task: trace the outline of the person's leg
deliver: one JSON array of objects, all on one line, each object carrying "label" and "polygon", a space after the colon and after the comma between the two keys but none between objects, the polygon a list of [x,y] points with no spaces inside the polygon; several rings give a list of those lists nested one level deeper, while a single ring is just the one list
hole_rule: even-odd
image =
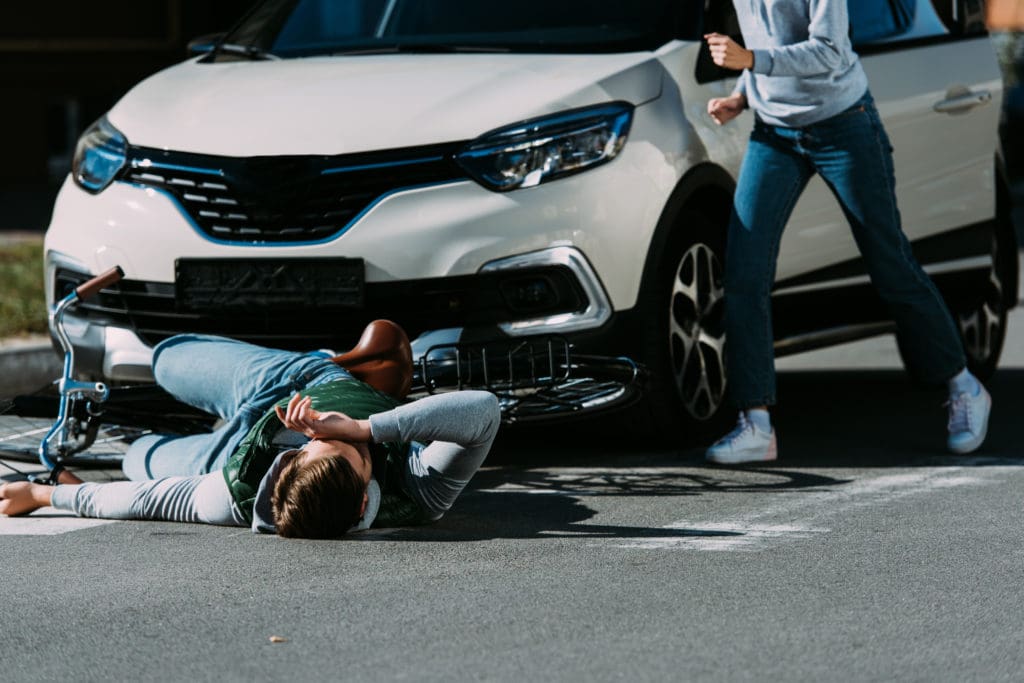
[{"label": "person's leg", "polygon": [[351,377],[346,371],[321,355],[300,353],[267,348],[220,337],[187,334],[172,337],[158,344],[153,353],[153,370],[157,383],[179,400],[226,419],[233,418],[239,411],[246,410],[262,414],[279,399],[310,384]]},{"label": "person's leg", "polygon": [[909,243],[902,230],[895,192],[895,180],[891,145],[871,100],[866,98],[858,106],[809,129],[811,160],[839,201],[847,217],[873,283],[888,308],[920,370],[927,380],[937,383],[946,382],[966,366],[966,360],[957,328],[939,292],[915,259]]},{"label": "person's leg", "polygon": [[154,351],[154,374],[159,384],[179,400],[219,416],[226,422],[212,433],[186,436],[174,435],[148,435],[132,443],[122,465],[125,475],[132,480],[204,474],[222,467],[255,422],[277,401],[303,388],[326,381],[351,378],[345,370],[321,356],[269,349],[224,338],[199,335],[177,335],[159,344]]},{"label": "person's leg", "polygon": [[892,147],[870,96],[852,109],[812,128],[813,148],[811,159],[839,200],[848,219],[874,285],[886,303],[918,372],[933,383],[947,383],[950,392],[947,448],[958,453],[971,452],[979,447],[986,436],[991,400],[987,392],[966,369],[966,359],[958,330],[938,290],[918,263],[902,228],[896,201]]},{"label": "person's leg", "polygon": [[205,474],[222,468],[252,425],[246,413],[227,422],[211,433],[185,436],[152,434],[141,437],[131,444],[123,459],[122,471],[129,480],[156,479],[171,476],[189,476]]},{"label": "person's leg", "polygon": [[728,232],[725,265],[725,298],[726,356],[730,397],[739,410],[773,405],[776,400],[774,361],[774,336],[772,326],[770,293],[774,282],[779,246],[785,226],[813,171],[796,148],[797,137],[794,131],[757,124],[752,134],[740,173]]},{"label": "person's leg", "polygon": [[757,124],[753,132],[740,173],[727,239],[725,296],[726,356],[730,397],[740,412],[736,428],[709,448],[706,453],[707,460],[723,464],[774,460],[777,456],[776,436],[771,426],[766,407],[775,404],[774,336],[772,326],[770,293],[774,282],[778,252],[784,228],[813,171],[799,151],[799,132]]}]

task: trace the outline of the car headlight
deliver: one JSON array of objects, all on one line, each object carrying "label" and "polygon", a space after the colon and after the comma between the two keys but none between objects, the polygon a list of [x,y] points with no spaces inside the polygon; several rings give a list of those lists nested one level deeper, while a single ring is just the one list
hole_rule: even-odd
[{"label": "car headlight", "polygon": [[568,111],[527,121],[490,132],[470,143],[458,154],[457,160],[470,176],[489,189],[503,191],[532,187],[544,182],[587,170],[614,159],[623,148],[631,125],[634,109],[633,105],[623,102],[611,103]]},{"label": "car headlight", "polygon": [[72,166],[72,175],[77,184],[91,193],[98,193],[110,184],[125,164],[127,151],[127,139],[103,116],[97,121],[82,135],[77,144]]}]

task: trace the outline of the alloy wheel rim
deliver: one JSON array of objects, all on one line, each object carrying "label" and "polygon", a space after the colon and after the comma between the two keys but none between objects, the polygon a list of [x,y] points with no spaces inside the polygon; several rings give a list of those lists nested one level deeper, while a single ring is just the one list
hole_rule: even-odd
[{"label": "alloy wheel rim", "polygon": [[669,310],[669,340],[673,378],[677,391],[688,415],[699,420],[706,420],[715,415],[722,403],[726,387],[723,271],[721,262],[714,249],[702,242],[690,247],[682,256],[673,278]]}]

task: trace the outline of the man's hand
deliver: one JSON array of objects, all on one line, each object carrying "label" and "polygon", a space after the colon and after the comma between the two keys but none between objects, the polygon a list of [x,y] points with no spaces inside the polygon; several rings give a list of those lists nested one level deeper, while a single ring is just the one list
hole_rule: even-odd
[{"label": "man's hand", "polygon": [[735,94],[728,97],[722,98],[713,98],[708,103],[708,113],[717,124],[724,125],[740,114],[747,105],[746,97],[742,94]]},{"label": "man's hand", "polygon": [[50,505],[54,487],[27,482],[16,482],[0,485],[0,514],[14,516],[27,514],[39,508]]},{"label": "man's hand", "polygon": [[356,420],[340,412],[320,412],[312,409],[310,397],[301,398],[297,393],[290,400],[286,410],[275,405],[276,414],[286,428],[303,434],[311,438],[334,440],[342,440],[350,442],[370,442],[372,438],[368,420]]},{"label": "man's hand", "polygon": [[754,68],[754,53],[741,46],[728,36],[717,33],[711,33],[704,36],[709,46],[712,59],[716,65],[729,69],[739,70]]}]

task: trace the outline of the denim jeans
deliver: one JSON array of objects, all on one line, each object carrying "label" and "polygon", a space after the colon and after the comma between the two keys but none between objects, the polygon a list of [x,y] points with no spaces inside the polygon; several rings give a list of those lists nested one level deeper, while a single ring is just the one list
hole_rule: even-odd
[{"label": "denim jeans", "polygon": [[153,356],[153,371],[158,384],[179,400],[221,417],[223,424],[212,433],[186,436],[168,435],[146,435],[132,444],[123,461],[123,470],[128,479],[137,480],[205,474],[222,468],[253,425],[278,401],[306,387],[334,380],[352,378],[349,373],[323,356],[270,349],[220,337],[185,334],[168,338],[156,346]]},{"label": "denim jeans", "polygon": [[966,365],[960,335],[937,289],[917,262],[902,230],[896,202],[892,148],[869,92],[851,108],[824,121],[801,128],[783,128],[756,121],[740,173],[728,234],[726,260],[726,356],[732,400],[739,409],[775,404],[776,397],[770,296],[782,233],[803,190],[817,172],[840,202],[873,284],[884,301],[923,377],[938,382],[948,380]]}]

